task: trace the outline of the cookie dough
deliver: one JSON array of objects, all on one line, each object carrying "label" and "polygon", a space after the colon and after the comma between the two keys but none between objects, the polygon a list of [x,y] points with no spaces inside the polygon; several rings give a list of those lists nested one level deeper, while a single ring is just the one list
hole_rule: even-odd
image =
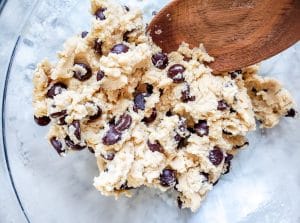
[{"label": "cookie dough", "polygon": [[178,205],[183,208],[189,208],[193,211],[198,209],[202,201],[221,176],[229,171],[231,159],[240,149],[248,144],[246,133],[256,129],[256,119],[260,121],[262,127],[270,128],[277,124],[282,116],[295,116],[294,104],[290,94],[275,80],[257,76],[257,65],[233,72],[213,76],[209,63],[214,59],[208,55],[202,45],[191,50],[187,44],[183,43],[178,50],[167,55],[154,45],[146,34],[141,12],[107,0],[92,0],[91,12],[94,16],[91,30],[74,37],[65,42],[64,49],[58,55],[58,62],[53,64],[46,60],[42,61],[35,71],[33,81],[34,85],[33,102],[35,121],[40,125],[51,124],[48,136],[49,142],[60,155],[87,148],[96,155],[100,175],[94,178],[94,185],[102,194],[118,196],[122,194],[129,196],[133,190],[142,186],[159,189],[163,191],[172,190],[178,194]]}]

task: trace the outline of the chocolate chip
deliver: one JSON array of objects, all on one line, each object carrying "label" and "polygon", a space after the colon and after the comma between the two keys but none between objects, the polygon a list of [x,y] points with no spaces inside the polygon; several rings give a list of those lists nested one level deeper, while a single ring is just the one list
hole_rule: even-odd
[{"label": "chocolate chip", "polygon": [[127,45],[120,43],[122,44],[118,44],[114,46],[111,50],[111,53],[117,54],[126,53],[128,52],[129,48]]},{"label": "chocolate chip", "polygon": [[215,146],[214,149],[209,152],[209,159],[213,165],[218,166],[223,161],[223,157],[224,157],[223,153],[219,147]]},{"label": "chocolate chip", "polygon": [[237,70],[229,73],[232,79],[236,79],[241,73],[242,75],[242,70]]},{"label": "chocolate chip", "polygon": [[95,151],[92,147],[88,147],[88,150],[92,153],[93,153],[94,155]]},{"label": "chocolate chip", "polygon": [[78,140],[81,140],[81,134],[80,121],[78,120],[74,120],[71,125],[72,126],[75,128],[74,135]]},{"label": "chocolate chip", "polygon": [[127,180],[125,183],[120,186],[120,190],[128,190],[135,189],[133,187],[129,187],[128,184]]},{"label": "chocolate chip", "polygon": [[104,78],[105,74],[102,70],[100,70],[97,72],[96,79],[98,81],[100,81]]},{"label": "chocolate chip", "polygon": [[94,49],[97,54],[102,55],[102,42],[97,39],[94,41]]},{"label": "chocolate chip", "polygon": [[92,73],[91,68],[87,65],[83,63],[75,63],[74,66],[79,66],[84,69],[83,70],[81,69],[76,69],[73,73],[74,78],[78,79],[80,81],[85,81],[89,79],[92,75]]},{"label": "chocolate chip", "polygon": [[196,97],[195,99],[195,96],[191,96],[190,93],[190,87],[187,83],[185,86],[185,89],[181,91],[181,101],[185,103],[188,103],[190,101],[195,101]]},{"label": "chocolate chip", "polygon": [[66,115],[63,116],[58,119],[58,123],[56,124],[61,125],[66,125],[67,124],[65,120],[65,118],[68,116]]},{"label": "chocolate chip", "polygon": [[102,115],[102,110],[98,105],[97,107],[97,112],[93,115],[89,117],[89,121],[93,121],[101,117]]},{"label": "chocolate chip", "polygon": [[106,18],[104,14],[104,13],[106,10],[106,8],[100,8],[95,12],[94,16],[95,15],[97,19],[101,20],[105,20]]},{"label": "chocolate chip", "polygon": [[101,156],[106,160],[112,161],[114,159],[115,155],[114,153],[108,153],[104,155]]},{"label": "chocolate chip", "polygon": [[54,98],[56,95],[61,94],[64,89],[67,89],[67,86],[65,84],[61,83],[55,83],[47,92],[47,94],[46,94],[48,98]]},{"label": "chocolate chip", "polygon": [[183,137],[178,134],[176,134],[174,138],[177,143],[178,141],[177,149],[180,149],[187,146],[188,144],[188,137]]},{"label": "chocolate chip", "polygon": [[52,137],[50,140],[50,142],[59,155],[60,155],[66,151],[63,149],[62,148],[62,144],[59,140],[58,141],[56,137]]},{"label": "chocolate chip", "polygon": [[177,198],[177,204],[179,209],[182,209],[182,205],[183,203],[179,196]]},{"label": "chocolate chip", "polygon": [[159,89],[160,95],[160,97],[164,94],[164,90],[163,89]]},{"label": "chocolate chip", "polygon": [[294,118],[296,115],[296,110],[292,108],[287,112],[286,117],[290,117]]},{"label": "chocolate chip", "polygon": [[192,133],[196,133],[195,129],[194,129],[190,127],[186,128],[188,129],[188,131]]},{"label": "chocolate chip", "polygon": [[134,101],[134,106],[136,109],[145,110],[145,99],[143,93],[139,93],[135,96]]},{"label": "chocolate chip", "polygon": [[34,116],[34,119],[37,124],[41,126],[45,126],[49,124],[51,120],[49,120],[51,119],[47,116],[38,117]]},{"label": "chocolate chip", "polygon": [[130,8],[126,5],[123,6],[126,11],[129,12],[130,10]]},{"label": "chocolate chip", "polygon": [[219,102],[218,100],[218,105],[217,109],[221,111],[223,111],[229,108],[229,107],[226,101],[224,100],[220,100]]},{"label": "chocolate chip", "polygon": [[168,57],[166,54],[162,53],[157,53],[152,56],[152,61],[153,65],[159,69],[161,69],[161,70],[166,68],[167,67],[169,62]]},{"label": "chocolate chip", "polygon": [[175,186],[176,182],[176,174],[174,170],[168,169],[164,169],[160,175],[160,184],[165,187],[168,187]]},{"label": "chocolate chip", "polygon": [[123,41],[128,42],[129,42],[129,35],[133,32],[131,31],[126,31],[123,35]]},{"label": "chocolate chip", "polygon": [[174,83],[180,83],[184,81],[184,77],[183,74],[185,71],[185,67],[179,64],[174,64],[176,65],[171,66],[168,71],[168,77],[172,79]]},{"label": "chocolate chip", "polygon": [[88,35],[89,32],[85,31],[84,30],[81,34],[81,37],[84,38]]},{"label": "chocolate chip", "polygon": [[173,115],[171,111],[169,110],[170,111],[166,112],[166,116],[169,117],[171,117]]},{"label": "chocolate chip", "polygon": [[116,144],[120,139],[121,141],[121,133],[115,130],[115,129],[112,125],[105,135],[102,140],[103,144],[106,145],[111,145]]},{"label": "chocolate chip", "polygon": [[253,87],[251,91],[256,94],[258,92],[256,88]]},{"label": "chocolate chip", "polygon": [[147,89],[147,93],[150,97],[151,94],[153,94],[153,86],[149,84],[147,84],[146,91]]},{"label": "chocolate chip", "polygon": [[209,132],[209,127],[206,120],[201,120],[196,124],[194,125],[194,129],[197,135],[201,137],[206,136],[208,136]]},{"label": "chocolate chip", "polygon": [[225,130],[222,130],[223,134],[228,135],[234,135],[232,133]]},{"label": "chocolate chip", "polygon": [[224,161],[227,166],[226,167],[226,171],[222,174],[227,174],[230,172],[231,162],[232,158],[233,160],[233,155],[231,154],[227,154],[226,158],[225,156],[225,161]]},{"label": "chocolate chip", "polygon": [[114,128],[115,128],[116,131],[120,133],[124,131],[130,127],[132,123],[132,117],[128,114],[123,114],[119,119],[116,124]]},{"label": "chocolate chip", "polygon": [[76,144],[71,140],[69,136],[66,136],[65,141],[66,145],[72,149],[75,150],[79,150],[77,151],[85,149],[85,146],[83,146]]},{"label": "chocolate chip", "polygon": [[50,114],[50,117],[54,118],[58,118],[66,115],[67,114],[67,110],[63,110],[59,112],[57,112]]},{"label": "chocolate chip", "polygon": [[150,123],[154,122],[157,116],[157,112],[156,108],[153,108],[152,113],[149,117],[145,117],[142,119],[142,123],[143,122],[147,124],[151,124]]},{"label": "chocolate chip", "polygon": [[156,141],[154,143],[150,143],[149,139],[147,142],[147,144],[149,148],[152,152],[158,152],[163,153],[163,149],[161,145],[158,140],[154,140]]}]

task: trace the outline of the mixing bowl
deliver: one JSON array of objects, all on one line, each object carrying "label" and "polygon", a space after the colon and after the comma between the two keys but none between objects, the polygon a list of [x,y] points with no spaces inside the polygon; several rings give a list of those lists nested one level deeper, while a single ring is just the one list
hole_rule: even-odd
[{"label": "mixing bowl", "polygon": [[[38,127],[33,121],[32,100],[32,76],[36,65],[44,56],[55,62],[56,53],[67,38],[90,28],[89,1],[71,0],[10,0],[0,3],[4,8],[0,12],[0,94],[1,98],[0,181],[0,222],[33,223],[101,223],[121,223],[126,222],[135,223],[178,222],[197,223],[202,222],[225,223],[300,223],[300,169],[299,165],[300,155],[300,120],[284,118],[279,125],[272,129],[264,130],[260,129],[249,134],[250,146],[236,157],[232,164],[232,171],[223,177],[204,201],[199,211],[195,213],[185,210],[179,210],[170,198],[170,194],[164,194],[144,188],[137,191],[133,198],[121,198],[117,201],[110,197],[101,196],[92,186],[93,177],[98,174],[94,156],[87,151],[73,153],[64,158],[58,156],[45,139],[47,128]],[[297,104],[300,105],[300,45],[299,43],[284,52],[262,63],[261,74],[277,78],[293,95]],[[152,11],[157,10],[169,1],[122,0],[128,5],[141,7],[144,11],[146,20],[150,20]]]}]

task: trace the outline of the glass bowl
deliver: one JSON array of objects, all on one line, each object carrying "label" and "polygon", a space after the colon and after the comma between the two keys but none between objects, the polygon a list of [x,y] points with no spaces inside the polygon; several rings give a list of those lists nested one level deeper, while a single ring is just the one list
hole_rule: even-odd
[{"label": "glass bowl", "polygon": [[[64,41],[69,37],[90,28],[89,1],[69,0],[11,0],[6,2],[4,9],[0,11],[0,66],[1,126],[2,131],[0,157],[0,222],[64,223],[85,222],[91,223],[106,222],[116,223],[127,222],[135,223],[175,222],[251,223],[255,222],[278,223],[300,222],[300,170],[299,166],[300,154],[300,120],[284,118],[278,126],[269,130],[259,130],[249,135],[250,145],[247,149],[240,152],[233,162],[231,172],[223,177],[203,203],[199,211],[194,213],[176,208],[169,195],[143,188],[137,191],[133,198],[121,198],[117,201],[110,197],[101,196],[92,185],[93,178],[98,173],[94,156],[87,151],[73,153],[64,158],[58,156],[45,139],[47,128],[38,127],[33,121],[32,108],[32,77],[36,64],[45,57],[55,61],[56,51],[60,50]],[[261,74],[278,78],[293,95],[297,104],[300,104],[299,86],[300,82],[300,45],[299,43],[284,52],[262,63]],[[145,13],[146,20],[150,20],[152,11],[157,10],[169,1],[161,1],[123,0],[122,2],[130,5],[142,7]]]}]

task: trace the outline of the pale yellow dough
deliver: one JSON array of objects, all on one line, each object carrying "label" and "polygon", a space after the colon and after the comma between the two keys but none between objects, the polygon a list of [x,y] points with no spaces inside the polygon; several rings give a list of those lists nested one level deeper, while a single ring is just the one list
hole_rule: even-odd
[{"label": "pale yellow dough", "polygon": [[[141,12],[134,9],[127,10],[123,7],[111,1],[101,0],[92,0],[92,11],[93,15],[99,8],[107,8],[104,12],[106,20],[93,19],[91,31],[84,39],[79,35],[66,41],[63,51],[58,54],[58,63],[52,64],[46,60],[39,64],[34,75],[34,88],[33,99],[34,113],[36,117],[48,116],[66,109],[65,125],[58,125],[58,118],[52,118],[48,139],[55,138],[62,143],[63,154],[72,150],[64,143],[67,136],[73,143],[94,150],[99,168],[99,175],[94,180],[94,185],[102,194],[119,196],[121,194],[130,195],[131,188],[144,186],[161,189],[162,191],[173,190],[177,192],[183,208],[189,208],[193,211],[197,210],[208,192],[230,165],[224,160],[228,154],[235,155],[240,148],[247,144],[245,135],[256,128],[255,118],[260,121],[262,127],[270,128],[277,124],[280,118],[288,113],[294,106],[291,96],[276,80],[257,76],[257,66],[247,67],[234,77],[230,73],[214,76],[211,69],[206,65],[214,59],[205,52],[203,45],[191,50],[187,44],[182,44],[178,50],[168,55],[169,61],[168,66],[162,70],[155,67],[151,61],[152,55],[160,51],[146,35]],[[129,114],[132,120],[130,127],[122,132],[121,139],[113,145],[103,145],[103,138],[109,129],[109,123],[114,117],[117,121],[124,114]],[[144,90],[146,84],[153,86],[153,92],[145,98],[145,110],[133,110],[135,93]],[[181,83],[175,83],[167,74],[169,67],[175,64],[182,64],[186,69],[183,74],[185,81]],[[200,120],[206,120],[210,134],[201,136],[185,128],[179,129],[183,122],[191,129]],[[73,63],[84,63],[89,65],[93,74],[88,80],[80,81],[74,78],[74,72],[84,70]],[[160,176],[164,169],[172,169],[177,179],[173,186],[161,186]],[[52,99],[46,96],[48,90],[57,82],[63,83],[68,87]],[[219,147],[224,157],[218,165],[214,165],[208,155],[215,147]],[[113,46],[121,42],[130,48],[127,53],[115,54],[110,52]],[[190,96],[195,96],[194,100],[186,102],[181,101],[182,91],[190,88]],[[157,116],[154,122],[148,124],[142,121],[144,117],[150,117],[154,107],[157,111]],[[75,130],[71,124],[74,120],[80,120],[81,138],[76,137]],[[148,142],[159,142],[164,151],[150,151]],[[93,122],[89,121],[89,117],[97,114],[97,105],[102,111],[102,116]],[[179,148],[175,138],[177,134],[186,139],[184,145]],[[94,48],[95,40],[102,43],[102,54],[97,53]],[[228,108],[224,110],[217,109],[220,100],[227,102]],[[96,74],[101,69],[105,75],[101,81],[96,81]],[[109,160],[104,158],[114,153],[113,159]],[[128,42],[123,41],[124,33],[127,37]]]}]

